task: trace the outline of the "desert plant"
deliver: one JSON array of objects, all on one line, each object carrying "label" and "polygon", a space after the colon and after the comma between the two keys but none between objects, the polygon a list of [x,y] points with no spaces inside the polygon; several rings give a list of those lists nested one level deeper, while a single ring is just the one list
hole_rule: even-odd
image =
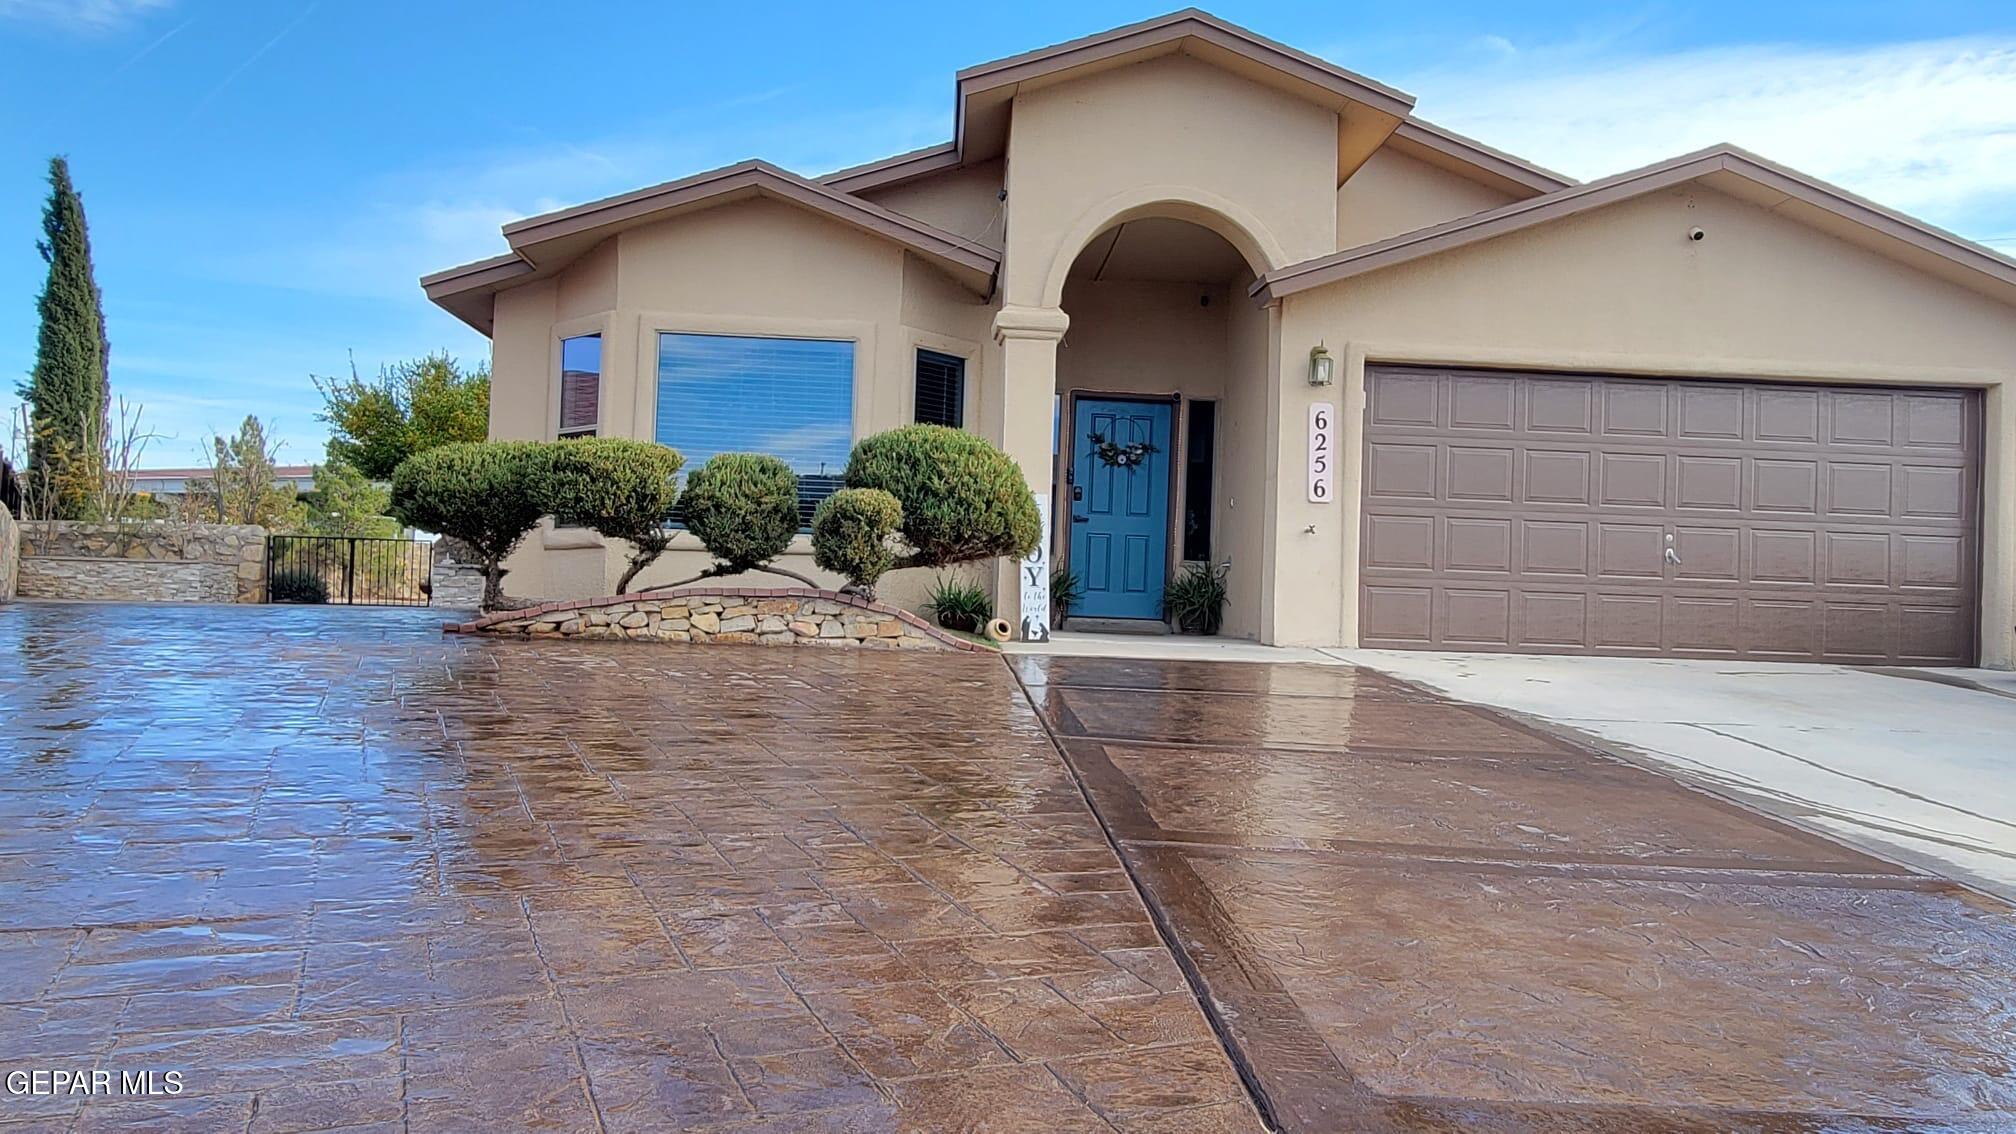
[{"label": "desert plant", "polygon": [[932,612],[941,627],[971,633],[975,632],[993,617],[993,606],[991,598],[984,589],[968,581],[940,575],[934,582],[924,605]]},{"label": "desert plant", "polygon": [[303,567],[276,572],[268,579],[268,600],[275,603],[297,603],[318,604],[327,603],[328,597],[325,581],[316,573]]},{"label": "desert plant", "polygon": [[1216,568],[1200,563],[1188,563],[1177,577],[1165,584],[1164,603],[1167,612],[1176,619],[1181,630],[1186,633],[1207,635],[1216,634],[1222,624],[1222,615],[1228,592],[1224,580],[1225,568]]},{"label": "desert plant", "polygon": [[675,533],[667,526],[679,495],[677,476],[684,459],[676,450],[652,442],[619,438],[585,438],[546,445],[538,478],[544,509],[560,522],[586,527],[603,536],[628,542],[631,548],[625,570],[617,584],[617,594],[626,593],[636,576],[664,553]]},{"label": "desert plant", "polygon": [[542,456],[542,442],[452,442],[409,457],[393,474],[391,513],[407,526],[457,539],[474,551],[485,574],[484,609],[494,609],[502,603],[503,561],[540,520],[544,501],[535,481]]},{"label": "desert plant", "polygon": [[1052,570],[1050,586],[1052,625],[1059,624],[1068,613],[1071,606],[1082,600],[1084,593],[1082,579],[1066,566],[1060,565]]},{"label": "desert plant", "polygon": [[822,501],[815,512],[812,525],[814,564],[848,578],[848,589],[872,598],[878,581],[896,562],[889,538],[900,528],[903,508],[894,496],[878,489],[842,489]]},{"label": "desert plant", "polygon": [[1021,557],[1033,550],[1041,537],[1041,524],[1030,489],[1018,465],[1003,452],[973,433],[938,425],[910,425],[865,438],[853,448],[844,477],[849,488],[879,488],[896,497],[902,507],[902,537],[912,550],[896,560],[895,567],[941,566],[1002,556]]},{"label": "desert plant", "polygon": [[724,453],[716,455],[689,474],[680,509],[686,524],[716,561],[709,569],[672,585],[678,586],[708,578],[757,570],[788,577],[816,588],[817,581],[774,565],[773,561],[786,551],[799,526],[796,474],[779,458],[755,453]]}]

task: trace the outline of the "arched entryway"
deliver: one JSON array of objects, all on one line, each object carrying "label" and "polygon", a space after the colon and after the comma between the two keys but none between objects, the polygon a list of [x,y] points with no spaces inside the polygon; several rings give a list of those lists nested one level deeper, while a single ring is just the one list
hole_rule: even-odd
[{"label": "arched entryway", "polygon": [[1259,634],[1267,421],[1268,314],[1245,294],[1256,270],[1247,253],[1211,227],[1175,215],[1131,215],[1098,231],[1079,250],[1062,282],[1058,301],[1070,324],[1056,352],[1057,465],[1054,472],[1055,562],[1070,569],[1080,596],[1067,608],[1065,629],[1160,631],[1175,627],[1163,601],[1165,586],[1192,566],[1222,575],[1229,593],[1220,634],[1251,638]]}]

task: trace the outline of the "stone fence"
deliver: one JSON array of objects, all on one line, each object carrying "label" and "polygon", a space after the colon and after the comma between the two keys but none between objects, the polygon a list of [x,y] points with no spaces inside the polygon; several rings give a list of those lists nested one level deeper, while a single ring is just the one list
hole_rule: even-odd
[{"label": "stone fence", "polygon": [[985,652],[985,647],[954,636],[911,613],[844,593],[806,588],[753,589],[693,587],[545,604],[521,610],[497,612],[468,622],[444,624],[445,631],[542,638],[624,639],[674,642],[886,648],[952,649]]},{"label": "stone fence", "polygon": [[19,527],[10,511],[4,506],[0,506],[0,603],[14,599],[16,593],[20,547],[20,536]]},{"label": "stone fence", "polygon": [[254,603],[263,602],[266,530],[259,526],[150,522],[109,524],[31,521],[20,525],[19,597],[112,601]]}]

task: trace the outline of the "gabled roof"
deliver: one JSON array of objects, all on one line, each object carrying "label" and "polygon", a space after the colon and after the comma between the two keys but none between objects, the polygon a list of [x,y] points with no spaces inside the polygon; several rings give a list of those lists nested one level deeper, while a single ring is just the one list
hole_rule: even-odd
[{"label": "gabled roof", "polygon": [[931,173],[989,160],[1005,151],[1010,104],[1015,94],[1163,55],[1183,53],[1365,120],[1367,129],[1381,138],[1412,111],[1413,96],[1193,8],[1189,8],[1097,34],[966,68],[956,76],[954,138],[948,143],[827,174],[822,182],[851,193],[895,184]]},{"label": "gabled roof", "polygon": [[422,277],[421,283],[429,298],[487,335],[491,329],[490,296],[502,288],[556,272],[613,234],[689,212],[756,197],[781,201],[895,243],[933,263],[976,292],[988,294],[1001,259],[1000,251],[758,160],[749,160],[670,182],[506,224],[502,229],[512,252]]},{"label": "gabled roof", "polygon": [[1263,303],[1446,251],[1458,249],[1695,180],[1856,242],[1877,247],[1889,255],[1964,285],[2016,302],[2016,260],[1725,143],[1627,172],[1277,269],[1255,281],[1249,292]]},{"label": "gabled roof", "polygon": [[1410,116],[1397,127],[1387,143],[1400,152],[1443,168],[1490,183],[1517,194],[1547,193],[1578,184],[1573,179],[1414,116]]}]

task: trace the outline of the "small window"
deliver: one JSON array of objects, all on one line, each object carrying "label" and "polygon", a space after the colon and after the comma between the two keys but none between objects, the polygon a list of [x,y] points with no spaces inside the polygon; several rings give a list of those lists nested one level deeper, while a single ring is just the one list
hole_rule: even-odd
[{"label": "small window", "polygon": [[963,428],[964,383],[965,359],[921,348],[917,353],[915,375],[915,422]]},{"label": "small window", "polygon": [[566,338],[561,341],[560,409],[558,435],[562,439],[595,436],[599,425],[599,393],[601,373],[601,338],[599,334]]},{"label": "small window", "polygon": [[843,340],[795,339],[661,332],[658,337],[656,440],[682,452],[688,471],[721,452],[757,452],[779,457],[798,474],[801,530],[809,530],[812,511],[839,487],[853,439],[854,342]]}]

